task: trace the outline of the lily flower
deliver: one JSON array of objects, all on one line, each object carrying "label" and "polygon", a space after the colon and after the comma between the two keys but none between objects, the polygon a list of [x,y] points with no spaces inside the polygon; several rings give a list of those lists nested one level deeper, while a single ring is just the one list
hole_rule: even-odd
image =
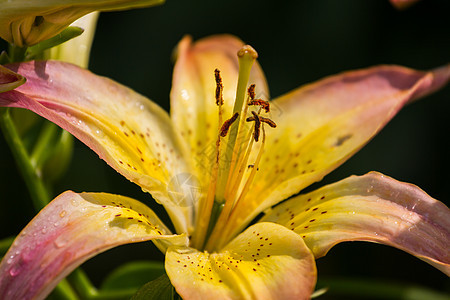
[{"label": "lily flower", "polygon": [[0,37],[12,44],[19,47],[30,46],[55,36],[79,18],[94,11],[111,11],[138,8],[161,4],[165,0],[108,0],[104,1],[86,0],[67,1],[63,0],[0,0]]},{"label": "lily flower", "polygon": [[113,81],[67,63],[55,61],[26,62],[6,67],[27,78],[27,82],[14,90],[0,93],[0,106],[27,108],[57,124],[85,143],[114,169],[149,193],[167,210],[175,229],[172,233],[148,207],[136,200],[112,194],[66,192],[57,197],[37,215],[18,236],[0,265],[0,297],[13,299],[44,298],[61,278],[92,256],[120,244],[152,240],[165,255],[166,273],[177,292],[185,299],[309,299],[317,278],[315,261],[337,243],[360,240],[386,244],[403,250],[427,262],[449,275],[450,211],[444,204],[432,198],[416,186],[400,182],[376,172],[351,177],[309,193],[297,195],[302,189],[317,181],[343,163],[379,132],[384,125],[406,104],[435,91],[449,82],[450,65],[426,73],[398,66],[381,66],[339,74],[299,88],[270,102],[265,78],[256,60],[257,52],[233,36],[224,35],[207,38],[194,43],[186,36],[178,46],[178,58],[174,69],[170,116],[152,101]]}]

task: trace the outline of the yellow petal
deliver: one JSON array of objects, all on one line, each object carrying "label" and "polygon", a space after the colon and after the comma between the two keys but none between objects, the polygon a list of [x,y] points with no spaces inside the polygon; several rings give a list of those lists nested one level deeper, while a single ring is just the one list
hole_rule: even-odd
[{"label": "yellow petal", "polygon": [[263,220],[275,222],[295,231],[304,238],[306,243],[317,258],[325,255],[331,247],[338,243],[345,241],[368,241],[386,244],[403,250],[429,263],[449,275],[450,271],[450,254],[448,250],[450,243],[450,210],[442,203],[430,197],[416,186],[410,184],[399,182],[376,172],[372,172],[363,176],[353,176],[310,193],[292,198],[269,211]]},{"label": "yellow petal", "polygon": [[246,200],[239,203],[235,210],[239,212],[229,223],[229,228],[236,232],[240,230],[239,224],[244,225],[265,209],[297,193],[304,188],[321,179],[348,159],[380,131],[391,118],[407,103],[431,93],[447,84],[450,78],[450,64],[441,68],[428,72],[422,72],[397,66],[382,66],[343,73],[297,89],[271,102],[278,107],[280,114],[272,116],[278,127],[273,130],[268,129],[266,144],[258,172]]},{"label": "yellow petal", "polygon": [[207,253],[188,248],[173,247],[169,248],[166,257],[166,271],[177,292],[185,299],[309,299],[315,285],[316,277],[316,270],[314,258],[298,235],[282,226],[271,223],[259,223],[252,226],[242,233],[218,253]]},{"label": "yellow petal", "polygon": [[78,266],[91,257],[110,248],[124,244],[151,240],[155,240],[155,244],[164,252],[170,245],[184,245],[187,241],[186,236],[172,235],[165,225],[161,222],[154,212],[140,202],[130,198],[116,195],[101,193],[85,193],[77,194],[69,191],[60,195],[47,205],[27,226],[18,236],[0,264],[0,299],[43,299],[48,295],[58,282]]},{"label": "yellow petal", "polygon": [[[179,44],[177,50],[177,61],[174,69],[173,82],[171,93],[171,117],[180,134],[188,146],[187,150],[193,160],[193,164],[197,171],[196,175],[202,182],[209,183],[209,175],[215,155],[216,143],[219,133],[218,114],[218,107],[215,102],[215,92],[216,84],[214,74],[214,69],[219,68],[223,83],[224,112],[223,116],[224,120],[231,118],[236,92],[238,73],[238,65],[237,52],[245,44],[236,37],[228,35],[220,35],[203,39],[191,44],[191,37],[185,37]],[[268,90],[264,75],[259,65],[255,64],[251,73],[249,83],[256,83],[256,93],[258,97],[268,98]]]},{"label": "yellow petal", "polygon": [[[186,164],[174,129],[166,112],[148,99],[126,87],[106,78],[98,76],[88,71],[67,63],[51,61],[25,63],[9,66],[27,78],[27,83],[13,91],[0,94],[0,106],[22,107],[34,111],[70,132],[92,149],[114,169],[152,194],[157,201],[164,205],[176,227],[177,232],[187,232],[192,220],[192,211],[196,195],[187,197],[183,187],[198,186],[191,182],[194,177],[188,177],[192,173]],[[180,175],[183,180],[179,180]]]}]

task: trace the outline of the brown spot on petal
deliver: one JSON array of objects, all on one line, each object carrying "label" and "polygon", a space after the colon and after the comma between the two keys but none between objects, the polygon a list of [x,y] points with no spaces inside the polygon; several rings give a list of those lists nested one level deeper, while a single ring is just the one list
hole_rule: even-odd
[{"label": "brown spot on petal", "polygon": [[354,135],[351,134],[345,134],[347,135],[339,136],[337,140],[333,146],[338,147],[342,145]]}]

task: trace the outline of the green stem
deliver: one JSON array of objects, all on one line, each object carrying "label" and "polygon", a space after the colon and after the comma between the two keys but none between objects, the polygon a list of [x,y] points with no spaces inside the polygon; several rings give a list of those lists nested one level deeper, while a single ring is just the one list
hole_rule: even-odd
[{"label": "green stem", "polygon": [[373,280],[350,278],[320,278],[317,285],[318,289],[324,288],[328,288],[326,295],[333,297],[339,296],[350,297],[354,297],[364,299],[389,299],[418,300],[422,299],[445,300],[449,300],[449,295],[426,288],[422,287],[396,283]]},{"label": "green stem", "polygon": [[25,58],[27,47],[18,47],[11,44],[9,44],[9,48],[8,53],[9,54],[10,62],[21,62],[25,60]]},{"label": "green stem", "polygon": [[93,297],[97,296],[98,292],[89,279],[84,271],[80,269],[75,269],[67,278],[69,281],[78,292],[80,295],[82,299],[93,299]]},{"label": "green stem", "polygon": [[43,126],[44,126],[39,137],[30,157],[30,160],[35,169],[40,170],[43,164],[47,158],[48,151],[48,147],[54,139],[58,131],[58,127],[53,123],[49,122],[45,122]]},{"label": "green stem", "polygon": [[120,290],[104,291],[90,298],[92,300],[118,300],[129,299],[136,293],[136,289],[126,289],[124,290]]},{"label": "green stem", "polygon": [[100,291],[95,288],[85,273],[85,272],[80,269],[77,269],[68,276],[68,280],[79,294],[82,299],[97,300],[111,300],[128,299],[136,293],[136,289],[126,289],[106,291]]},{"label": "green stem", "polygon": [[40,176],[36,171],[24,146],[9,112],[9,108],[0,108],[0,127],[10,148],[30,194],[34,206],[37,211],[41,210],[50,200],[50,196]]},{"label": "green stem", "polygon": [[[50,195],[44,184],[43,180],[37,172],[24,146],[10,114],[10,108],[0,108],[0,127],[15,159],[17,165],[26,184],[34,206],[37,211],[41,210],[50,200]],[[79,299],[65,278],[63,279],[54,290],[54,292],[59,298],[69,300]]]},{"label": "green stem", "polygon": [[62,279],[59,283],[55,288],[52,293],[57,299],[70,300],[78,300],[80,299],[75,292],[66,279]]}]

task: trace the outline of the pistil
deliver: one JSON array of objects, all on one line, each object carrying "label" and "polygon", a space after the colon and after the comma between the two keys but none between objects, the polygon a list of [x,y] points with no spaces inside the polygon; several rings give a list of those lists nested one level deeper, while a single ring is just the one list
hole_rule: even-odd
[{"label": "pistil", "polygon": [[[233,115],[237,113],[241,114],[246,94],[251,69],[254,62],[258,57],[257,53],[251,46],[247,45],[238,50],[239,70],[238,81],[235,101],[233,111]],[[233,157],[233,153],[235,149],[236,140],[240,123],[240,117],[238,116],[236,122],[231,126],[228,141],[225,150],[224,162],[225,162],[224,166],[220,168],[218,183],[216,190],[215,201],[221,204],[225,202],[226,200],[224,196],[231,165],[229,162],[232,162]]]}]

